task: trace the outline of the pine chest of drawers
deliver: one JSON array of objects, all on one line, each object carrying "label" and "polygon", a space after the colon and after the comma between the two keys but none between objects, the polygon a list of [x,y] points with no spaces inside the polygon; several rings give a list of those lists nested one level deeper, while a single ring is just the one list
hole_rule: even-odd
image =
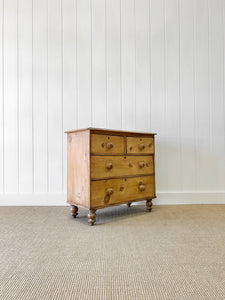
[{"label": "pine chest of drawers", "polygon": [[155,166],[154,153],[155,155],[154,138],[154,133],[143,133],[109,130],[93,128],[71,131],[67,131],[67,141],[68,145],[67,158],[67,201],[71,206],[72,216],[76,217],[78,213],[78,207],[82,207],[89,210],[88,221],[90,225],[94,225],[96,216],[96,210],[102,208],[116,205],[125,204],[129,206],[135,201],[146,200],[147,211],[151,211],[152,203],[152,199],[155,198]]}]

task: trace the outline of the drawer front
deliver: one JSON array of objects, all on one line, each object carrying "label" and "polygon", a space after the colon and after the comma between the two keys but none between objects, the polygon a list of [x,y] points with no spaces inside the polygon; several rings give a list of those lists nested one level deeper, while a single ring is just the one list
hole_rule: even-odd
[{"label": "drawer front", "polygon": [[131,137],[127,137],[127,154],[153,154],[154,152],[154,138],[152,137],[145,138]]},{"label": "drawer front", "polygon": [[116,136],[104,135],[92,134],[91,137],[91,153],[94,154],[98,154],[103,155],[112,154],[123,155],[125,151],[124,138],[123,136]]},{"label": "drawer front", "polygon": [[91,156],[91,179],[97,179],[117,177],[121,177],[139,175],[145,175],[154,173],[154,161],[153,156],[147,156]]},{"label": "drawer front", "polygon": [[96,181],[91,181],[91,207],[101,207],[108,206],[120,203],[123,203],[134,200],[150,198],[155,198],[155,179],[154,175],[150,176],[136,177],[131,178],[119,179],[102,180]]}]

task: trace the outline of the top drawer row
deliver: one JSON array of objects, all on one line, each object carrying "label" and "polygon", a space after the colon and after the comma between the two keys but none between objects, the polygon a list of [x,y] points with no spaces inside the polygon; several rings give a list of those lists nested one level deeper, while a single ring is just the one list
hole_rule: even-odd
[{"label": "top drawer row", "polygon": [[91,154],[102,155],[114,155],[137,154],[153,154],[154,152],[154,138],[152,137],[128,137],[118,136],[106,135],[92,134],[91,137]]}]

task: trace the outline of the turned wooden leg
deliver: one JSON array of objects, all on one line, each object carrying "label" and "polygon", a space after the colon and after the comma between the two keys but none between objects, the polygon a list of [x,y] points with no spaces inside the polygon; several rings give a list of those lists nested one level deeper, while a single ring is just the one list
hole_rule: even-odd
[{"label": "turned wooden leg", "polygon": [[152,208],[152,199],[148,199],[147,201],[146,199],[146,206],[148,211],[151,212]]},{"label": "turned wooden leg", "polygon": [[130,207],[131,205],[131,203],[127,203],[127,207]]},{"label": "turned wooden leg", "polygon": [[77,218],[75,217],[79,214],[77,213],[78,211],[78,207],[73,205],[71,205],[71,213],[74,218]]},{"label": "turned wooden leg", "polygon": [[93,226],[95,222],[96,216],[95,210],[96,211],[95,209],[90,209],[89,212],[88,217],[88,221],[89,225]]}]

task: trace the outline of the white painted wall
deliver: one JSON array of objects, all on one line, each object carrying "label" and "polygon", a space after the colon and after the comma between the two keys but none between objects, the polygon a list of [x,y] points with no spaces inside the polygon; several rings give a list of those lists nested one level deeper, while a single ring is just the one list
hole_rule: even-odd
[{"label": "white painted wall", "polygon": [[157,162],[156,166],[158,199],[159,203],[225,203],[225,6],[225,0],[0,0],[0,163],[0,205],[13,204],[64,204],[66,188],[66,136],[62,133],[66,130],[92,126],[118,129],[157,132],[156,142]]}]

